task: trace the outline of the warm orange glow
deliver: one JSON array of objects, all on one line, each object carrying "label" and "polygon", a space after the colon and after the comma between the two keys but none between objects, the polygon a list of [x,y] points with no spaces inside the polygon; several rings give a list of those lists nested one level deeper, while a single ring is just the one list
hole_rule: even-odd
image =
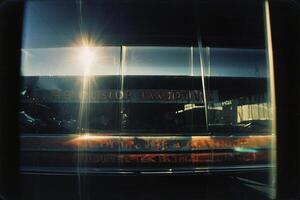
[{"label": "warm orange glow", "polygon": [[[140,137],[126,136],[119,136],[101,135],[83,134],[76,137],[66,143],[67,147],[68,146],[87,148],[98,148],[100,152],[102,148],[114,149],[115,148],[125,150],[134,150],[136,145],[133,139],[137,138],[144,141],[145,145],[145,150],[159,150],[163,151],[169,148],[175,148],[178,149],[187,148],[191,150],[212,149],[224,149],[247,148],[259,148],[268,149],[271,147],[272,139],[273,139],[272,135],[258,136],[240,136],[232,137],[220,136],[216,137],[208,136],[192,136],[189,140],[184,137],[168,136],[150,136],[146,137],[144,136]],[[185,141],[183,145],[179,144],[183,141]],[[172,142],[175,143],[170,147],[170,145]]]},{"label": "warm orange glow", "polygon": [[[167,164],[183,163],[187,164],[190,163],[197,164],[197,166],[206,165],[210,163],[228,163],[232,164],[236,163],[245,164],[249,164],[257,162],[262,162],[266,163],[270,161],[269,150],[271,146],[273,135],[257,136],[234,136],[230,137],[224,136],[195,136],[191,137],[185,136],[141,136],[128,136],[94,135],[86,132],[85,134],[62,138],[50,139],[46,137],[34,138],[22,138],[22,150],[33,150],[37,148],[39,152],[41,145],[45,151],[52,150],[59,150],[54,155],[64,155],[63,158],[68,159],[72,159],[76,162],[80,161],[87,164],[114,164],[118,163],[127,164],[150,164],[169,163]],[[71,157],[65,156],[66,151],[73,152]],[[49,156],[50,151],[46,154],[39,154]],[[212,151],[218,149],[220,151]],[[88,153],[90,152],[98,152],[96,153]]]}]

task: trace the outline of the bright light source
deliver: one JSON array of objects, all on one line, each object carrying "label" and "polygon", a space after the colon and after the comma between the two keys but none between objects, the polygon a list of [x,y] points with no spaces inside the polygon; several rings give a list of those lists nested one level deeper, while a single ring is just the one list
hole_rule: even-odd
[{"label": "bright light source", "polygon": [[84,75],[89,75],[90,69],[95,60],[95,56],[94,49],[91,47],[80,47],[79,49],[79,53],[78,57],[79,61],[82,65],[84,69]]}]

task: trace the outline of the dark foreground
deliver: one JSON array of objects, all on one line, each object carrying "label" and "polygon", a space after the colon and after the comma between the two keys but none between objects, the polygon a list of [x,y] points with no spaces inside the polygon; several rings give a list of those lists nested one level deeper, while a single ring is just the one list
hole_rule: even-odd
[{"label": "dark foreground", "polygon": [[264,183],[268,176],[264,173],[258,173],[249,175],[223,175],[179,176],[102,176],[56,176],[22,175],[22,199],[31,199],[29,200],[41,199],[45,200],[52,199],[58,200],[59,199],[85,200],[100,199],[108,200],[113,199],[128,199],[133,200],[137,199],[148,200],[158,199],[169,200],[174,200],[179,199],[183,200],[216,199],[225,199],[250,200],[269,199],[267,194],[268,189]]}]

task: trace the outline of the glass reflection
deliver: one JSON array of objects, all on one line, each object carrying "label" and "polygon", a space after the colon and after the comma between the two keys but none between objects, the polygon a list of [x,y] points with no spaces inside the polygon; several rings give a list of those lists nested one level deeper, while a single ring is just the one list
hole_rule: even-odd
[{"label": "glass reflection", "polygon": [[[172,3],[168,1],[151,1],[146,5],[121,1],[93,3],[79,1],[79,4],[65,1],[53,2],[41,2],[29,1],[25,18],[24,39],[22,53],[22,80],[20,120],[22,148],[22,172],[76,173],[81,184],[82,174],[105,173],[160,173],[164,174],[189,173],[241,173],[260,172],[269,173],[272,167],[269,155],[274,138],[270,129],[273,115],[270,104],[268,68],[266,60],[261,22],[260,4],[233,6],[229,3],[221,3],[217,7],[199,3]],[[93,39],[93,46],[76,44],[73,39],[84,34]],[[83,192],[84,184],[78,191]]]}]

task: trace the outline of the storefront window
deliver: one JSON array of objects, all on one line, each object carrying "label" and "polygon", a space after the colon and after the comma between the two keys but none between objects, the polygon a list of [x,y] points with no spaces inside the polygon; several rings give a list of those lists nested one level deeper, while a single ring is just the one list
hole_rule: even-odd
[{"label": "storefront window", "polygon": [[[104,174],[161,174],[165,175],[188,174],[217,175],[220,180],[224,177],[230,177],[240,181],[240,173],[249,175],[253,180],[259,179],[269,195],[274,187],[273,170],[275,166],[273,162],[275,133],[271,130],[273,119],[270,84],[270,69],[267,58],[268,52],[265,43],[264,10],[261,0],[242,3],[213,1],[146,1],[121,1],[28,1],[25,8],[21,74],[22,85],[20,93],[21,169],[22,174],[72,174],[78,177],[79,191],[84,193],[85,185],[81,178],[87,175]],[[222,186],[209,191],[222,191]],[[242,198],[241,193],[236,192],[236,198]],[[215,198],[213,192],[207,197]]]}]

